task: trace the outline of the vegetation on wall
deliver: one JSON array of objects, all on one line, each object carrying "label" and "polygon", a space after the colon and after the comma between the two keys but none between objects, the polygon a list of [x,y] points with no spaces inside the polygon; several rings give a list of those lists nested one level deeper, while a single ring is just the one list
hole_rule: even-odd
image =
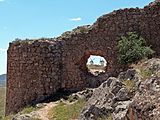
[{"label": "vegetation on wall", "polygon": [[126,36],[122,36],[119,42],[118,43],[119,56],[118,57],[119,61],[121,64],[125,64],[135,62],[149,56],[153,54],[155,52],[148,46],[146,46],[146,43],[144,39],[140,36],[134,32],[128,32]]}]

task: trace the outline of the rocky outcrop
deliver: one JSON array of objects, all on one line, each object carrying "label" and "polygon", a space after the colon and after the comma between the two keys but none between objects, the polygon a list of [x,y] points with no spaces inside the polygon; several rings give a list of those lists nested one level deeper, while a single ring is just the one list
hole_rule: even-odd
[{"label": "rocky outcrop", "polygon": [[138,91],[133,99],[132,105],[131,103],[128,113],[128,117],[130,118],[133,118],[133,120],[137,119],[140,120],[159,120],[160,116],[160,77],[153,77],[143,82],[142,83],[139,88],[139,93]]},{"label": "rocky outcrop", "polygon": [[157,58],[152,58],[154,59],[150,59],[146,61],[141,63],[139,67],[143,68],[143,69],[146,73],[147,71],[150,76],[153,75],[151,76],[156,76],[160,77],[160,60]]},{"label": "rocky outcrop", "polygon": [[[140,64],[139,67],[143,68],[145,70],[147,69],[152,70],[152,74],[146,79],[144,81],[143,77],[137,69],[130,69],[125,72],[120,73],[118,77],[118,78],[111,77],[107,79],[108,80],[101,84],[101,86],[95,89],[92,96],[91,97],[88,101],[84,109],[83,109],[79,118],[79,120],[96,120],[100,118],[110,118],[114,120],[159,120],[160,114],[160,76],[158,76],[160,72],[160,59],[150,59]],[[130,85],[132,89],[128,89],[129,87]],[[133,81],[131,82],[125,82],[127,81]],[[130,83],[131,84],[126,84],[126,83]]]},{"label": "rocky outcrop", "polygon": [[[135,93],[134,89],[136,90],[137,88],[137,83],[139,83],[140,78],[135,71],[136,70],[127,70],[129,71],[120,74],[119,78],[109,77],[105,82],[101,84],[101,86],[95,89],[92,96],[88,101],[85,108],[83,110],[81,115],[79,119],[82,120],[97,120],[98,118],[109,117],[112,113],[112,118],[116,120],[120,120],[124,118],[125,118],[126,115],[129,107],[132,102],[132,99]],[[126,86],[123,82],[123,80],[134,81],[134,88],[132,91],[129,91]]]}]

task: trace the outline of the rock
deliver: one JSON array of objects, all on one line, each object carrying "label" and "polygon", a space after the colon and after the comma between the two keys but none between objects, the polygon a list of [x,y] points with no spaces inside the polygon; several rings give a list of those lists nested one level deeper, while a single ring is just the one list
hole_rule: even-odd
[{"label": "rock", "polygon": [[125,88],[121,88],[118,92],[115,97],[115,100],[120,101],[125,101],[130,99],[130,96],[128,95],[129,93],[127,89]]},{"label": "rock", "polygon": [[142,82],[140,86],[140,90],[135,96],[133,99],[133,103],[131,104],[130,108],[132,112],[127,113],[130,115],[132,114],[134,117],[134,119],[152,120],[159,120],[160,116],[160,78],[158,77],[154,77]]},{"label": "rock", "polygon": [[115,111],[114,111],[112,116],[113,118],[113,120],[124,120],[124,118],[125,118],[128,111],[128,109],[130,105],[132,102],[133,101],[126,101],[122,102],[117,102],[115,105]]},{"label": "rock", "polygon": [[80,91],[76,93],[74,93],[69,96],[68,95],[68,100],[71,102],[73,102],[79,99],[84,99],[88,100],[92,95],[93,93],[93,89],[91,88],[87,88],[86,90]]},{"label": "rock", "polygon": [[16,115],[11,119],[13,120],[28,120],[37,119],[41,117],[34,111],[33,112],[26,114],[20,114],[20,113]]},{"label": "rock", "polygon": [[12,118],[12,120],[30,120],[31,119],[31,115],[27,114],[22,114],[24,115],[17,115]]},{"label": "rock", "polygon": [[[124,111],[125,108],[129,107],[129,105],[130,101],[121,102],[121,105],[120,102],[118,104],[118,100],[129,100],[128,93],[128,92],[123,86],[122,82],[120,82],[117,78],[111,77],[105,81],[105,82],[101,84],[101,86],[95,89],[92,96],[91,97],[88,101],[85,107],[82,111],[79,119],[82,120],[96,120],[100,118],[101,117],[106,116],[106,117],[108,116],[116,110],[117,110],[117,112],[115,116],[120,113],[123,113],[120,111]],[[126,113],[127,113],[127,109],[125,112]],[[125,115],[126,114],[122,115],[125,116]]]},{"label": "rock", "polygon": [[119,80],[123,82],[123,81],[127,80],[131,80],[134,81],[134,85],[135,84],[133,89],[136,90],[138,89],[140,82],[142,78],[139,74],[135,69],[130,69],[125,72],[121,72],[118,77]]},{"label": "rock", "polygon": [[156,58],[151,58],[153,59],[150,59],[140,65],[144,68],[143,69],[148,71],[152,73],[153,75],[158,76],[160,77],[160,59]]},{"label": "rock", "polygon": [[45,104],[47,103],[38,103],[40,104],[36,104],[36,108],[41,108],[47,105]]},{"label": "rock", "polygon": [[135,79],[134,76],[135,78],[136,70],[134,69],[130,69],[125,72],[121,72],[118,77],[119,80],[131,79],[129,80],[134,79]]},{"label": "rock", "polygon": [[101,74],[95,77],[95,76],[88,74],[90,75],[86,75],[86,82],[88,87],[93,88],[99,87],[101,84],[109,78],[109,75],[107,74],[101,73]]}]

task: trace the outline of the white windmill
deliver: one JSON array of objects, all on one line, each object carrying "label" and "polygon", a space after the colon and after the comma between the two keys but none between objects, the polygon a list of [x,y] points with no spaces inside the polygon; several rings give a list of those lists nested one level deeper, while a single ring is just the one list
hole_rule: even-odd
[{"label": "white windmill", "polygon": [[95,58],[92,59],[91,57],[89,63],[90,65],[94,65],[94,60]]},{"label": "white windmill", "polygon": [[105,61],[102,59],[100,59],[100,64],[101,66],[105,66]]}]

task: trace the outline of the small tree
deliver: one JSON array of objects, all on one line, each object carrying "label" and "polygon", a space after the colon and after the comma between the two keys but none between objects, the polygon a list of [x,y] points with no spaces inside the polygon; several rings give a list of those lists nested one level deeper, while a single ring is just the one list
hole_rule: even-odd
[{"label": "small tree", "polygon": [[147,57],[155,52],[151,49],[152,48],[146,46],[146,43],[144,39],[140,36],[139,36],[134,32],[128,32],[126,36],[121,37],[120,41],[118,43],[119,56],[118,57],[120,63],[123,64],[131,63],[141,59]]}]

